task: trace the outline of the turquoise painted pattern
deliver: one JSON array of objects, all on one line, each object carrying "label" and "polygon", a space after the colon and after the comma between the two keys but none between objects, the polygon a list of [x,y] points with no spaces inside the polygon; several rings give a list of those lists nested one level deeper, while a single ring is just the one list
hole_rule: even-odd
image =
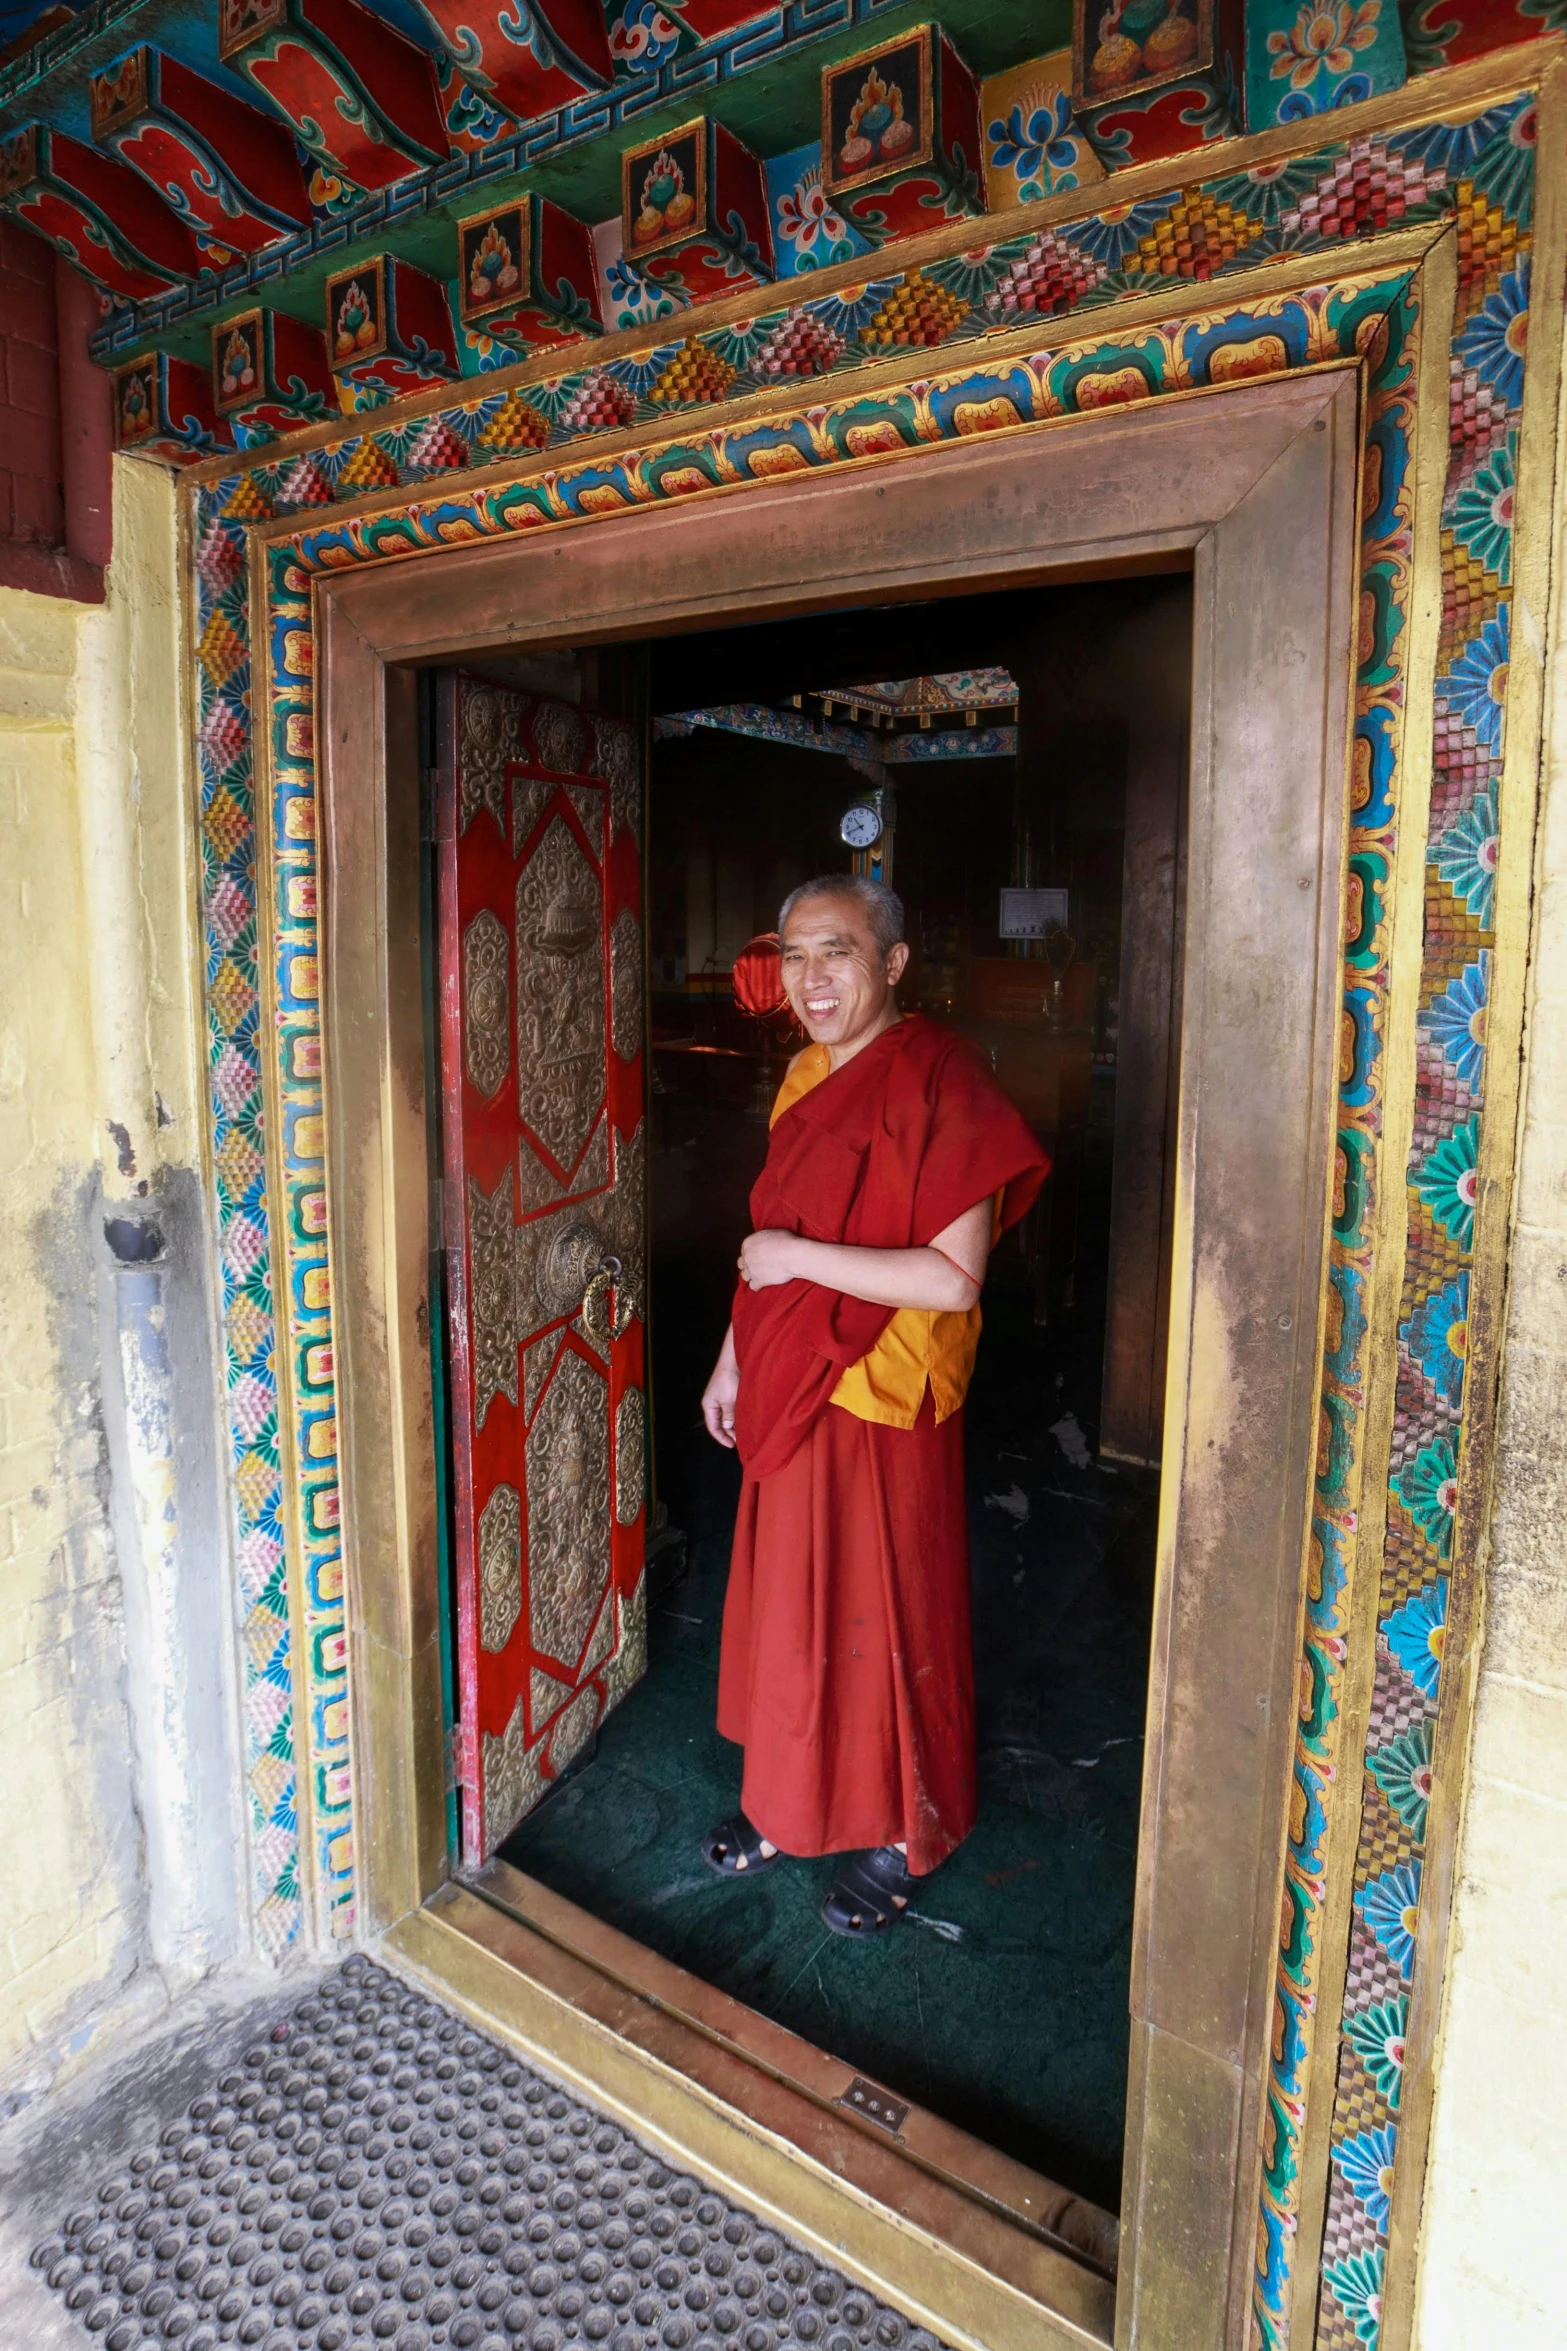
[{"label": "turquoise painted pattern", "polygon": [[1399,1371],[1372,1710],[1338,2076],[1318,2341],[1328,2351],[1379,2343],[1392,2179],[1396,2170],[1405,2025],[1417,1962],[1427,1813],[1451,1576],[1473,1571],[1454,1555],[1454,1526],[1462,1452],[1478,1158],[1483,1127],[1499,779],[1507,713],[1514,476],[1528,310],[1534,108],[1522,100],[1485,129],[1466,128],[1446,158],[1471,218],[1482,205],[1491,239],[1460,238],[1452,451],[1443,505],[1444,616],[1439,650],[1413,1151],[1407,1172],[1410,1226],[1398,1339]]}]

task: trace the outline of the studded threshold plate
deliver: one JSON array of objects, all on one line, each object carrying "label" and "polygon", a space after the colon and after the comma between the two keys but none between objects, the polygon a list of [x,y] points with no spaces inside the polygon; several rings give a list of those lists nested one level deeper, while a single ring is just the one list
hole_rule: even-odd
[{"label": "studded threshold plate", "polygon": [[265,2351],[521,2351],[567,2351],[573,2344],[625,2351],[938,2351],[935,2339],[691,2177],[673,2172],[609,2119],[572,2098],[419,1992],[357,1957],[338,1969],[153,2145],[138,2152],[32,2254],[34,2264],[105,2351],[174,2344],[191,2351],[241,2344]]}]

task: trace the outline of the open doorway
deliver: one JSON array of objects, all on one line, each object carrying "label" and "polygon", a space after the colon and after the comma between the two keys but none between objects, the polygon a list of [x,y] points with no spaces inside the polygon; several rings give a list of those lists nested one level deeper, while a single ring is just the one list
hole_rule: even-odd
[{"label": "open doorway", "polygon": [[[356,1852],[366,1933],[554,2067],[656,2127],[684,2162],[739,2184],[825,2243],[856,2245],[862,2278],[938,2323],[998,2344],[1139,2335],[1237,2343],[1246,2333],[1267,2098],[1319,1413],[1343,977],[1346,794],[1359,516],[1357,376],[1332,369],[927,449],[651,504],[596,504],[567,525],[324,575],[314,593],[326,1099],[340,1517],[354,1665]],[[1178,1124],[1159,1524],[1134,1921],[1120,2263],[1063,2235],[1038,2174],[915,2104],[896,2133],[854,2103],[852,2069],[491,1853],[636,1684],[645,1669],[643,1220],[624,1213],[651,1155],[641,1004],[642,807],[635,734],[607,692],[606,654],[683,632],[933,596],[1137,576],[1190,564],[1192,587]],[[516,883],[558,817],[590,860],[526,915],[528,960],[442,957],[440,1004],[474,1016],[473,1165],[429,1169],[426,1016],[417,955],[419,844],[433,802],[440,852],[469,849],[499,876],[482,912],[517,921]],[[452,1288],[471,1278],[484,1426],[510,1445],[485,1491],[494,1617],[486,1644],[472,1540],[464,1553],[472,1619],[459,1663],[488,1696],[442,1734],[438,1408],[431,1356],[431,1248],[441,1235]],[[502,980],[540,955],[584,954],[600,939],[585,1076],[587,1141],[558,1152],[546,1211],[519,1200],[517,1042]],[[423,774],[417,716],[420,671],[541,664],[510,701],[481,680],[458,770]],[[518,1543],[537,1468],[544,1510],[571,1509],[584,1540],[552,1546],[542,1603],[592,1620],[574,1668],[535,1624]],[[537,1419],[564,1364],[590,1417]],[[588,1160],[606,1107],[614,1127],[610,1182],[588,1195]],[[559,647],[581,647],[580,702],[552,683]],[[563,1146],[578,1135],[577,1092],[547,1122]],[[455,1778],[465,1824],[460,1854],[448,1834],[446,1790]],[[1135,670],[1123,688],[1128,730],[1148,705]],[[1121,988],[1118,1095],[1132,1043]],[[900,656],[872,677],[925,674]],[[1118,1150],[1120,1179],[1154,1159]],[[278,1303],[299,1345],[293,1288]],[[600,929],[580,912],[602,890]]]},{"label": "open doorway", "polygon": [[[1190,581],[1170,575],[902,605],[666,639],[648,649],[646,694],[651,714],[646,923],[651,1041],[649,1319],[653,1464],[647,1674],[500,1852],[502,1860],[865,2075],[1109,2210],[1118,2203],[1127,2086],[1129,1977],[1153,1583],[1176,1092],[1177,950],[1191,627]],[[729,981],[735,955],[800,880],[850,865],[842,824],[849,809],[875,809],[874,862],[904,898],[912,957],[900,998],[969,1035],[1055,1160],[1044,1201],[994,1253],[983,1302],[986,1329],[966,1416],[981,1789],[979,1824],[894,1933],[867,1947],[831,1936],[816,1915],[831,1863],[797,1862],[749,1885],[719,1882],[702,1867],[700,1836],[735,1804],[740,1756],[714,1729],[718,1641],[739,1470],[701,1431],[698,1403],[730,1310],[735,1255],[789,1043],[738,1010]]]}]

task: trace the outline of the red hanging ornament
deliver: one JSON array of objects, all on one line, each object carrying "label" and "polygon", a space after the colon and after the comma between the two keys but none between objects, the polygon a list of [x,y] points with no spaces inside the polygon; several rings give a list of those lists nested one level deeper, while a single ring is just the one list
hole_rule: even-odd
[{"label": "red hanging ornament", "polygon": [[789,1009],[782,981],[779,941],[776,932],[753,937],[734,959],[732,974],[733,994],[741,1010],[757,1020],[771,1020]]}]

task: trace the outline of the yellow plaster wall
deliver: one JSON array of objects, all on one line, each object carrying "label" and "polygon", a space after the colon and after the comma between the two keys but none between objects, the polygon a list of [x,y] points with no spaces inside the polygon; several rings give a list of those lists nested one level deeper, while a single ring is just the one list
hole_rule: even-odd
[{"label": "yellow plaster wall", "polygon": [[[1560,2351],[1567,2347],[1567,2228],[1562,2209],[1567,2170],[1567,621],[1558,584],[1537,861],[1525,1068],[1482,1659],[1462,1826],[1420,2250],[1415,2341],[1421,2351]],[[1555,568],[1559,584],[1567,548],[1566,514]]]},{"label": "yellow plaster wall", "polygon": [[[0,1792],[0,2097],[26,2095],[52,2074],[95,2012],[137,1983],[144,1948],[145,1896],[123,1685],[123,1624],[109,1513],[100,1387],[93,1195],[100,1145],[74,738],[79,608],[63,600],[0,589]],[[181,804],[173,485],[159,471],[118,466],[112,593],[128,611],[140,797],[140,892],[149,950],[146,1018],[157,1084],[172,1119],[170,1158],[199,1164],[194,1114],[199,1098],[188,950],[191,880]]]}]

